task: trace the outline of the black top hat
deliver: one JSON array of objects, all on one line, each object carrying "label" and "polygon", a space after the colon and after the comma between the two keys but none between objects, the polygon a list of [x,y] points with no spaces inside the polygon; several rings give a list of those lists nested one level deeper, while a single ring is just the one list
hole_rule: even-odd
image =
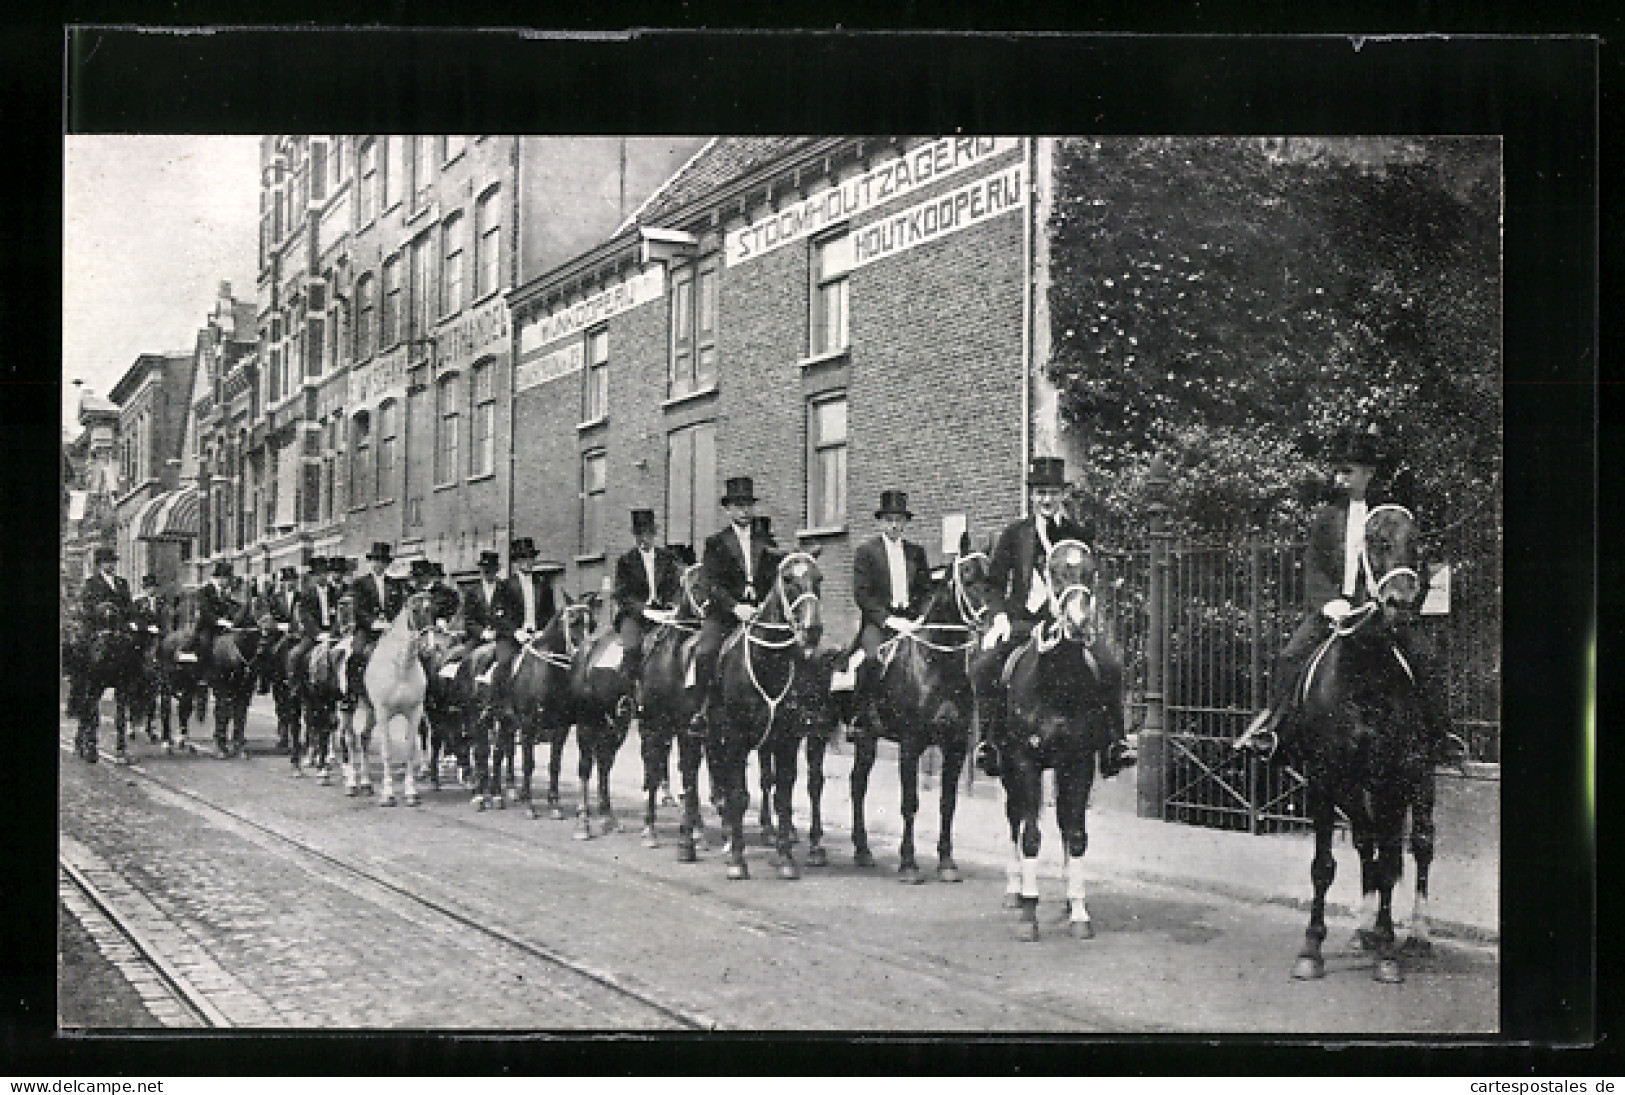
[{"label": "black top hat", "polygon": [[913,515],[908,508],[907,492],[896,490],[882,490],[880,506],[874,514],[877,519],[883,518],[889,515],[898,515],[911,519]]},{"label": "black top hat", "polygon": [[97,564],[106,561],[117,561],[119,558],[119,553],[115,547],[107,546],[98,546],[94,552],[94,559]]},{"label": "black top hat", "polygon": [[318,574],[326,570],[328,564],[326,557],[313,555],[305,560],[304,564],[307,571],[312,574]]},{"label": "black top hat", "polygon": [[387,542],[373,542],[366,556],[368,560],[380,559],[388,563],[392,558],[392,546]]},{"label": "black top hat", "polygon": [[749,505],[757,500],[754,494],[752,478],[747,476],[727,478],[725,486],[726,490],[724,495],[721,499],[721,505]]},{"label": "black top hat", "polygon": [[526,537],[515,539],[511,542],[509,552],[510,560],[533,559],[537,557],[538,552],[531,538]]},{"label": "black top hat", "polygon": [[215,564],[212,573],[214,577],[231,577],[233,574],[232,564],[228,561],[222,560]]},{"label": "black top hat", "polygon": [[414,558],[410,564],[410,577],[414,579],[433,577],[433,565],[427,558]]},{"label": "black top hat", "polygon": [[484,569],[492,569],[499,568],[501,564],[500,553],[494,550],[485,550],[480,552],[478,563],[479,568]]},{"label": "black top hat", "polygon": [[770,545],[775,544],[771,526],[771,518],[766,515],[754,515],[751,519],[751,538],[758,539]]},{"label": "black top hat", "polygon": [[296,567],[289,565],[280,568],[279,577],[291,580],[297,578],[298,574]]},{"label": "black top hat", "polygon": [[1059,488],[1065,486],[1065,470],[1064,459],[1059,457],[1034,457],[1031,462],[1028,481],[1029,487],[1054,487]]},{"label": "black top hat", "polygon": [[695,551],[692,545],[684,543],[668,545],[667,549],[686,567],[695,565],[697,561]]},{"label": "black top hat", "polygon": [[1342,432],[1333,440],[1328,456],[1333,464],[1355,464],[1375,467],[1381,463],[1385,455],[1382,438],[1376,424],[1363,431],[1350,430]]},{"label": "black top hat", "polygon": [[437,562],[430,562],[430,572],[433,577],[440,578],[445,577],[445,570],[441,563]]},{"label": "black top hat", "polygon": [[656,517],[654,511],[650,509],[633,509],[631,513],[631,525],[634,535],[646,532],[653,533],[656,529]]},{"label": "black top hat", "polygon": [[158,583],[156,576],[152,574],[145,574],[142,579],[142,584],[144,587],[149,586],[156,586]]}]

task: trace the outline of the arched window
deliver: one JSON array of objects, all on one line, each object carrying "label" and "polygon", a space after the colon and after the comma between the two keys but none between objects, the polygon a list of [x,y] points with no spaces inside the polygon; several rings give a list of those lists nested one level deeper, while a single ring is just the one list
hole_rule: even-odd
[{"label": "arched window", "polygon": [[368,138],[360,144],[357,155],[358,159],[357,215],[359,227],[364,227],[374,219],[378,202],[378,146],[374,139]]},{"label": "arched window", "polygon": [[500,243],[501,231],[499,198],[500,188],[494,187],[480,197],[476,210],[477,231],[476,276],[475,298],[479,299],[496,290],[500,283]]},{"label": "arched window", "polygon": [[401,308],[402,292],[401,263],[398,256],[386,261],[383,268],[383,295],[379,342],[380,348],[387,348],[396,344],[402,336],[401,322],[402,318]]},{"label": "arched window", "polygon": [[460,311],[464,303],[464,235],[466,220],[462,213],[454,213],[444,222],[442,251],[443,259],[441,314],[448,316]]}]

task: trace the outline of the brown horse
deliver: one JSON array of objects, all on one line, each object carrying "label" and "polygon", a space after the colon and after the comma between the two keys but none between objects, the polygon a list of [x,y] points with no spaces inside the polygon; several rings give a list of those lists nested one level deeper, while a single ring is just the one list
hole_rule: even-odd
[{"label": "brown horse", "polygon": [[121,626],[116,609],[103,605],[101,611],[83,622],[78,630],[67,637],[65,653],[71,679],[69,713],[77,717],[76,753],[87,762],[96,763],[99,753],[100,700],[102,695],[109,687],[115,691],[116,761],[127,764],[127,712],[130,707],[130,691],[139,668],[140,652],[136,635],[128,626]]},{"label": "brown horse", "polygon": [[744,854],[743,819],[751,798],[745,775],[750,752],[767,750],[775,772],[774,803],[779,821],[777,828],[778,875],[786,880],[800,877],[792,849],[791,802],[800,742],[807,723],[796,714],[797,705],[828,704],[828,689],[795,689],[797,672],[807,673],[806,663],[817,650],[822,631],[820,600],[822,574],[813,555],[795,550],[779,561],[773,587],[754,617],[731,634],[722,647],[717,666],[716,691],[707,716],[706,755],[713,788],[721,792],[723,818],[729,841],[728,879],[749,878]]},{"label": "brown horse", "polygon": [[1325,898],[1337,870],[1331,850],[1337,810],[1349,817],[1352,838],[1361,862],[1362,891],[1368,905],[1375,904],[1373,925],[1359,934],[1361,944],[1377,952],[1373,977],[1389,984],[1404,980],[1392,917],[1392,891],[1403,870],[1402,847],[1406,814],[1412,814],[1411,848],[1417,871],[1415,908],[1409,945],[1424,950],[1428,944],[1428,875],[1433,853],[1434,776],[1431,745],[1413,671],[1396,639],[1396,629],[1406,625],[1424,593],[1417,566],[1417,528],[1409,509],[1383,504],[1367,513],[1361,559],[1361,584],[1354,613],[1330,625],[1328,637],[1306,664],[1297,689],[1299,727],[1293,750],[1307,782],[1307,808],[1315,832],[1310,923],[1292,974],[1297,979],[1319,979],[1326,974],[1320,947],[1326,937]]},{"label": "brown horse", "polygon": [[899,879],[910,884],[925,881],[915,859],[914,820],[919,806],[918,771],[921,755],[931,746],[939,747],[942,757],[937,877],[946,883],[962,880],[952,855],[952,829],[957,801],[958,779],[971,744],[974,704],[969,664],[977,645],[978,626],[986,611],[988,558],[983,552],[955,555],[946,574],[934,580],[928,604],[912,630],[900,633],[879,646],[881,670],[871,709],[871,730],[856,737],[852,783],[854,861],[860,866],[873,865],[865,828],[864,803],[878,736],[897,742],[903,827],[900,849]]},{"label": "brown horse", "polygon": [[682,572],[677,609],[658,618],[658,625],[645,636],[642,678],[642,712],[639,722],[640,750],[643,762],[646,800],[642,841],[647,848],[659,846],[656,831],[656,800],[661,787],[666,785],[672,746],[677,745],[682,791],[678,860],[688,863],[697,860],[696,834],[702,832],[697,778],[704,753],[704,738],[690,728],[699,701],[695,690],[684,686],[706,604],[702,589],[703,567],[692,563]]}]

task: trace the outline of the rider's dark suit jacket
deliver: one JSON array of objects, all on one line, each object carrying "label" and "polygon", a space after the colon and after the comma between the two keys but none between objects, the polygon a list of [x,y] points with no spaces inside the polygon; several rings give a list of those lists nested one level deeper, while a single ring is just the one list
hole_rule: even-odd
[{"label": "rider's dark suit jacket", "polygon": [[509,637],[525,624],[525,606],[522,582],[528,580],[533,583],[536,605],[536,630],[545,627],[555,614],[556,610],[550,577],[532,572],[530,575],[512,574],[498,583],[491,604],[491,627],[502,637]]},{"label": "rider's dark suit jacket", "polygon": [[462,599],[462,606],[465,635],[470,642],[479,642],[485,629],[494,627],[493,621],[492,606],[503,581],[499,578],[493,585],[493,593],[489,600],[486,595],[483,576],[471,585]]},{"label": "rider's dark suit jacket", "polygon": [[156,626],[163,628],[165,623],[162,599],[158,594],[143,594],[132,602],[131,619],[141,627]]},{"label": "rider's dark suit jacket", "polygon": [[435,580],[429,587],[430,603],[435,619],[448,621],[457,614],[462,599],[456,588],[443,581]]},{"label": "rider's dark suit jacket", "polygon": [[734,622],[733,608],[739,603],[760,604],[772,589],[776,574],[773,554],[764,537],[753,537],[751,546],[753,558],[751,576],[752,580],[747,588],[744,557],[738,538],[731,525],[706,539],[704,547],[703,568],[709,596],[708,615],[730,623]]},{"label": "rider's dark suit jacket", "polygon": [[297,598],[297,617],[301,632],[306,636],[313,637],[324,631],[330,631],[336,628],[337,604],[340,594],[331,588],[327,589],[328,610],[326,620],[322,615],[321,597],[314,584],[300,591]]},{"label": "rider's dark suit jacket", "polygon": [[[375,575],[369,572],[354,579],[350,586],[354,611],[358,629],[363,635],[371,633],[374,622],[380,620],[386,625],[391,622],[399,611],[404,598],[404,592],[399,582],[389,578]],[[379,588],[380,581],[383,587],[381,595]]]},{"label": "rider's dark suit jacket", "polygon": [[235,619],[239,610],[237,602],[223,593],[212,579],[199,588],[196,599],[197,611],[196,631],[212,636],[219,631],[218,621],[222,619],[229,620]]},{"label": "rider's dark suit jacket", "polygon": [[[989,573],[990,589],[989,602],[993,613],[1006,612],[1012,621],[1032,621],[1047,617],[1047,613],[1034,614],[1028,611],[1026,605],[1035,566],[1042,564],[1041,549],[1035,525],[1036,515],[1032,514],[1007,526],[1000,535],[990,559]],[[1046,531],[1052,546],[1063,539],[1077,539],[1089,545],[1090,538],[1085,528],[1074,522],[1064,514]]]},{"label": "rider's dark suit jacket", "polygon": [[111,582],[99,571],[84,581],[81,591],[81,616],[88,623],[101,623],[98,617],[104,605],[112,609],[112,626],[120,626],[129,619],[132,607],[132,599],[127,582],[121,577],[113,576]]},{"label": "rider's dark suit jacket", "polygon": [[901,593],[907,602],[897,606],[893,605],[889,562],[882,537],[876,536],[860,545],[853,554],[853,593],[864,623],[883,628],[886,617],[894,615],[893,607],[903,608],[902,615],[914,616],[923,610],[930,595],[930,578],[926,553],[921,545],[904,539],[903,550],[908,588]]},{"label": "rider's dark suit jacket", "polygon": [[617,629],[626,617],[639,615],[642,610],[652,604],[664,607],[673,607],[680,592],[681,582],[681,567],[675,555],[665,548],[657,546],[653,549],[656,589],[651,597],[647,575],[640,553],[636,547],[624,554],[617,560],[614,579],[614,594],[616,609],[613,624]]}]

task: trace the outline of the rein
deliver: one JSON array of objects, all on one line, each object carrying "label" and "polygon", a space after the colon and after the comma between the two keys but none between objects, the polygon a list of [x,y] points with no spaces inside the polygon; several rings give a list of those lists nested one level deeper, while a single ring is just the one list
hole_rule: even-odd
[{"label": "rein", "polygon": [[[816,603],[819,599],[817,594],[809,590],[799,595],[792,603],[784,592],[783,577],[785,566],[798,557],[812,563],[812,556],[802,552],[792,552],[781,561],[775,581],[772,595],[776,595],[786,618],[786,622],[760,620],[754,616],[744,627],[743,634],[745,641],[743,658],[750,681],[768,708],[769,714],[763,733],[756,746],[759,750],[768,738],[775,720],[777,708],[788,695],[795,680],[795,661],[791,662],[785,685],[776,697],[770,696],[757,677],[751,655],[752,646],[761,646],[771,650],[784,650],[797,642],[797,625],[788,621],[793,620],[795,610],[809,599]],[[790,635],[783,642],[775,642],[752,634],[755,628],[789,631]]]},{"label": "rein", "polygon": [[539,634],[529,642],[521,644],[519,654],[515,661],[515,673],[519,662],[528,654],[547,664],[562,670],[568,671],[579,648],[571,632],[571,618],[573,614],[580,615],[590,612],[590,607],[583,604],[571,604],[565,606],[560,614],[563,618],[561,622],[561,629],[565,646],[562,652],[535,649],[534,644],[542,641],[543,635]]}]

